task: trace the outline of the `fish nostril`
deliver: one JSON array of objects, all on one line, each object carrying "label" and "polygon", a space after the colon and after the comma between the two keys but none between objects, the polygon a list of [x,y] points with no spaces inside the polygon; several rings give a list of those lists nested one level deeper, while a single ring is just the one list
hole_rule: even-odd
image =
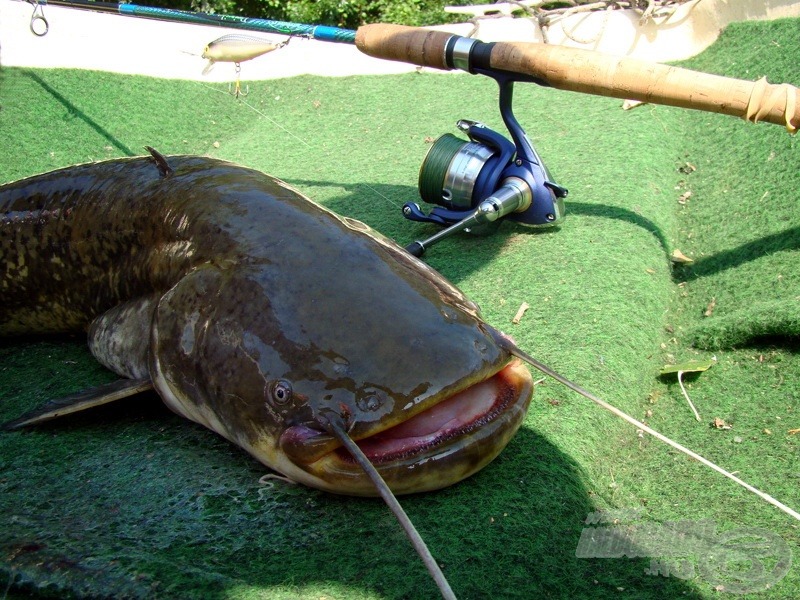
[{"label": "fish nostril", "polygon": [[457,320],[458,316],[456,309],[447,305],[445,305],[440,308],[440,312],[445,319],[450,322],[453,322]]},{"label": "fish nostril", "polygon": [[383,402],[381,398],[373,394],[371,394],[357,399],[356,403],[359,408],[364,411],[373,412],[377,410],[382,406]]},{"label": "fish nostril", "polygon": [[333,371],[338,375],[342,376],[347,374],[350,369],[350,365],[349,361],[342,357],[336,357],[333,361]]}]

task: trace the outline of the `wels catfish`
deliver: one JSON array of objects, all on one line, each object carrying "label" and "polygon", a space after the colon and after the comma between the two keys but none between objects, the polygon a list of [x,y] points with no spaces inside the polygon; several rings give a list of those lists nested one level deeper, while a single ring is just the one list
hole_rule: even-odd
[{"label": "wels catfish", "polygon": [[44,407],[7,425],[11,429],[111,401],[152,387],[172,410],[221,434],[269,467],[298,482],[335,493],[374,496],[376,488],[326,424],[334,414],[395,493],[412,493],[446,487],[476,472],[498,455],[521,425],[534,388],[527,368],[510,352],[507,338],[482,320],[475,305],[435,271],[359,221],[336,216],[278,180],[260,172],[215,159],[189,156],[165,158],[151,150],[152,156],[74,166],[0,186],[0,336],[86,331],[92,355],[124,380]]}]

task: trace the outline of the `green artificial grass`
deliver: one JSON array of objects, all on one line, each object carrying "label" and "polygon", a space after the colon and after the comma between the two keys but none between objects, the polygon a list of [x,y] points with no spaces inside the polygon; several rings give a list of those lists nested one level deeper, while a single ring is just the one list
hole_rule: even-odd
[{"label": "green artificial grass", "polygon": [[[728,117],[647,105],[625,113],[617,101],[518,84],[514,110],[558,181],[570,189],[567,222],[557,231],[535,231],[507,222],[490,237],[457,236],[432,248],[425,259],[481,305],[487,321],[513,335],[522,348],[597,394],[797,509],[800,505],[798,446],[800,367],[797,351],[800,254],[797,140],[775,125],[753,125]],[[265,469],[240,449],[167,411],[155,397],[142,396],[26,431],[0,434],[0,590],[38,597],[399,599],[436,597],[436,589],[393,518],[379,500],[340,497],[283,483],[258,484]],[[5,69],[0,70],[0,182],[85,161],[140,154],[148,144],[165,154],[192,153],[221,157],[274,174],[340,214],[358,218],[402,244],[430,235],[437,229],[401,219],[401,204],[417,198],[416,176],[430,139],[452,130],[458,118],[476,119],[502,131],[494,82],[465,74],[420,74],[332,79],[309,77],[250,83],[250,95],[237,102],[223,86],[68,70]],[[670,522],[712,522],[719,535],[750,527],[776,535],[800,558],[799,524],[758,498],[549,381],[538,386],[525,425],[499,458],[476,476],[445,490],[400,499],[460,598],[717,598],[707,555],[586,558],[576,555],[584,528],[668,528]],[[94,362],[81,338],[0,341],[0,421],[12,418],[45,401],[114,378]],[[691,67],[737,77],[798,83],[797,20],[732,25]],[[662,364],[712,356],[718,360],[708,372],[686,378],[689,392],[703,419],[696,423],[674,380],[658,377]],[[797,598],[800,576],[796,567],[758,598]],[[676,247],[696,261],[674,269],[669,258]],[[531,306],[518,326],[510,322],[522,301]],[[708,426],[717,417],[731,429]]]}]

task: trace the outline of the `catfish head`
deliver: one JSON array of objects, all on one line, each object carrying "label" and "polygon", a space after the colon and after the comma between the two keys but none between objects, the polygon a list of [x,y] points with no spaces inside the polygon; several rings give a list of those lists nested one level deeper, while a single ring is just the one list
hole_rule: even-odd
[{"label": "catfish head", "polygon": [[532,394],[532,380],[526,368],[503,348],[502,335],[481,320],[476,306],[436,272],[363,224],[314,208],[320,215],[296,228],[286,225],[283,244],[266,241],[262,259],[249,252],[247,261],[210,262],[197,266],[162,297],[155,312],[151,344],[151,375],[158,391],[173,410],[212,429],[244,448],[266,465],[296,481],[331,492],[355,495],[376,495],[367,476],[326,427],[332,414],[342,418],[350,434],[395,493],[421,492],[446,487],[478,471],[499,454],[521,424]]}]

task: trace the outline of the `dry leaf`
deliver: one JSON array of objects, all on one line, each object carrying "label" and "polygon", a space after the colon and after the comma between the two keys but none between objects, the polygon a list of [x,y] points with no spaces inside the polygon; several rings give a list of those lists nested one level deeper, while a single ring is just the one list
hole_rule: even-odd
[{"label": "dry leaf", "polygon": [[765,428],[763,431],[764,434],[771,435],[772,433],[770,429]]},{"label": "dry leaf", "polygon": [[714,365],[716,358],[705,360],[700,360],[692,359],[679,364],[671,365],[666,365],[659,371],[661,376],[680,372],[684,373],[703,372],[709,369]]},{"label": "dry leaf", "polygon": [[704,361],[692,360],[676,365],[667,365],[662,368],[660,372],[660,376],[676,373],[679,385],[682,393],[693,413],[697,421],[700,422],[701,418],[697,410],[691,400],[683,384],[682,377],[684,373],[691,373],[704,372],[712,366],[716,359]]},{"label": "dry leaf", "polygon": [[671,259],[673,263],[682,264],[688,264],[694,262],[692,259],[684,255],[679,249],[675,249],[672,254]]},{"label": "dry leaf", "polygon": [[626,111],[637,107],[646,103],[642,101],[629,99],[624,101],[622,105],[622,109]]},{"label": "dry leaf", "polygon": [[793,435],[800,433],[800,428],[795,428],[797,429],[792,429],[788,430],[789,435],[790,434]]},{"label": "dry leaf", "polygon": [[681,195],[678,200],[679,205],[680,204],[685,205],[686,203],[692,195],[692,191],[687,191]]},{"label": "dry leaf", "polygon": [[515,316],[513,317],[512,322],[514,325],[519,324],[524,314],[530,307],[526,302],[522,302]]},{"label": "dry leaf", "polygon": [[704,317],[711,317],[714,309],[716,305],[716,302],[714,297],[712,297],[712,298],[708,304],[706,309],[703,314]]},{"label": "dry leaf", "polygon": [[732,429],[731,425],[728,425],[724,420],[719,418],[715,418],[712,423],[712,426],[717,429],[728,430]]}]

